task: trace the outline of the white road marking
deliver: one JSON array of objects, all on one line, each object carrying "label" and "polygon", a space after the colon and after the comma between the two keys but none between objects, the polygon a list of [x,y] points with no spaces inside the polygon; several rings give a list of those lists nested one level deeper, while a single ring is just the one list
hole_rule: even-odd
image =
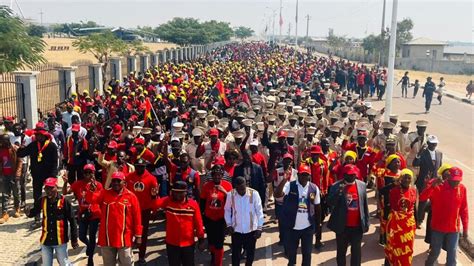
[{"label": "white road marking", "polygon": [[270,237],[266,237],[265,240],[265,264],[266,266],[270,266],[274,265],[272,263],[273,258],[272,257],[272,242]]}]

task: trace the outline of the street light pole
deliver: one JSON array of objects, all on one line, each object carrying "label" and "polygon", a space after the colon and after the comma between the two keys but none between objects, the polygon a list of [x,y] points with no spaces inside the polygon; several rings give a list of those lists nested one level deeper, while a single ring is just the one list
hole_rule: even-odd
[{"label": "street light pole", "polygon": [[396,46],[397,18],[398,0],[393,0],[392,15],[391,27],[390,36],[389,55],[388,62],[388,69],[387,90],[387,94],[385,104],[385,116],[384,114],[385,121],[389,121],[390,116],[392,107],[392,101],[394,82],[394,70],[396,51]]},{"label": "street light pole", "polygon": [[298,0],[296,0],[296,9],[295,24],[296,22],[295,27],[295,45],[297,48],[298,44]]}]

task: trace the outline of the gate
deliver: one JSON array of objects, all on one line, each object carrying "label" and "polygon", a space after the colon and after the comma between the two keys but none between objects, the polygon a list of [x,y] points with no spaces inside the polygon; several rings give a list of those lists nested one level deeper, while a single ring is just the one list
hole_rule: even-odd
[{"label": "gate", "polygon": [[89,65],[94,63],[90,60],[77,60],[70,64],[73,66],[77,66],[77,68],[75,72],[76,77],[76,92],[81,95],[84,90],[88,90],[89,85],[90,87],[89,80]]},{"label": "gate", "polygon": [[38,67],[32,70],[41,71],[37,78],[37,90],[38,108],[40,112],[45,113],[54,110],[56,104],[60,102],[59,89],[59,85],[60,83],[57,68],[63,65],[56,63],[48,63]]},{"label": "gate", "polygon": [[[0,116],[15,116],[17,121],[22,118],[25,118],[25,112],[24,91],[23,84],[16,81],[14,75],[9,73],[5,73],[0,76]],[[17,104],[20,103],[20,105]]]}]

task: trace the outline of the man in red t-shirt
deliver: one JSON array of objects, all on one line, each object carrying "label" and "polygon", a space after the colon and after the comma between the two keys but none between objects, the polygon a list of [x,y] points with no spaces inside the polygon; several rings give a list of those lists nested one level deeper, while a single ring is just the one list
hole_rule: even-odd
[{"label": "man in red t-shirt", "polygon": [[211,170],[212,180],[205,183],[202,189],[200,197],[201,199],[201,209],[204,209],[204,215],[203,219],[208,239],[209,250],[212,256],[211,265],[220,266],[222,265],[223,256],[224,252],[223,247],[226,225],[224,217],[224,206],[226,199],[227,192],[231,191],[232,187],[231,183],[222,179],[224,173],[223,164],[222,162],[214,165]]},{"label": "man in red t-shirt", "polygon": [[[88,265],[93,265],[93,257],[96,244],[96,238],[101,214],[101,210],[98,203],[89,203],[86,199],[86,194],[93,194],[89,197],[98,197],[104,188],[101,183],[95,180],[95,166],[92,164],[86,164],[83,168],[83,179],[75,181],[71,186],[69,190],[67,189],[68,181],[68,174],[63,174],[64,185],[62,189],[63,196],[65,195],[73,193],[77,201],[78,201],[79,209],[77,213],[79,224],[79,238],[86,246],[86,254],[88,257]],[[95,187],[94,188],[92,192],[91,187]]]},{"label": "man in red t-shirt", "polygon": [[368,231],[369,224],[368,205],[366,190],[366,186],[364,182],[357,179],[358,171],[357,166],[350,164],[346,164],[343,169],[344,179],[333,184],[330,189],[327,199],[328,205],[332,207],[331,215],[328,222],[328,228],[336,233],[337,253],[337,265],[346,265],[346,255],[349,244],[351,245],[351,265],[361,265],[361,244],[363,233]]},{"label": "man in red t-shirt", "polygon": [[139,259],[138,263],[142,264],[146,263],[145,258],[147,243],[148,232],[149,222],[151,218],[151,213],[152,207],[157,196],[158,190],[158,186],[157,179],[150,173],[146,170],[146,166],[147,162],[143,159],[139,159],[134,163],[135,171],[127,175],[125,179],[127,189],[136,195],[138,199],[141,211],[141,220],[143,228],[142,233],[142,241],[139,247]]}]

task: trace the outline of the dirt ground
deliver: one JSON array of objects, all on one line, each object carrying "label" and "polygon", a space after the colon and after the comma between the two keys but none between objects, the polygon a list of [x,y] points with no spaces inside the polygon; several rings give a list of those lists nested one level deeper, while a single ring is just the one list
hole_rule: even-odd
[{"label": "dirt ground", "polygon": [[405,71],[409,72],[408,76],[410,77],[410,82],[414,83],[417,78],[422,86],[426,81],[426,77],[431,76],[436,85],[439,83],[440,77],[444,77],[445,83],[446,81],[446,86],[445,90],[450,91],[458,92],[462,95],[466,95],[466,87],[470,80],[474,80],[474,76],[464,75],[445,74],[439,73],[409,70],[403,70],[397,69],[395,74],[395,79],[397,83],[403,75]]},{"label": "dirt ground", "polygon": [[[85,54],[81,53],[72,46],[72,42],[76,39],[70,38],[43,38],[47,45],[45,50],[44,55],[48,62],[53,62],[61,64],[64,66],[69,66],[73,62],[77,60],[90,60],[94,62],[97,61],[92,54],[88,53]],[[175,47],[175,44],[167,43],[144,43],[152,51],[162,50],[162,49]]]}]

